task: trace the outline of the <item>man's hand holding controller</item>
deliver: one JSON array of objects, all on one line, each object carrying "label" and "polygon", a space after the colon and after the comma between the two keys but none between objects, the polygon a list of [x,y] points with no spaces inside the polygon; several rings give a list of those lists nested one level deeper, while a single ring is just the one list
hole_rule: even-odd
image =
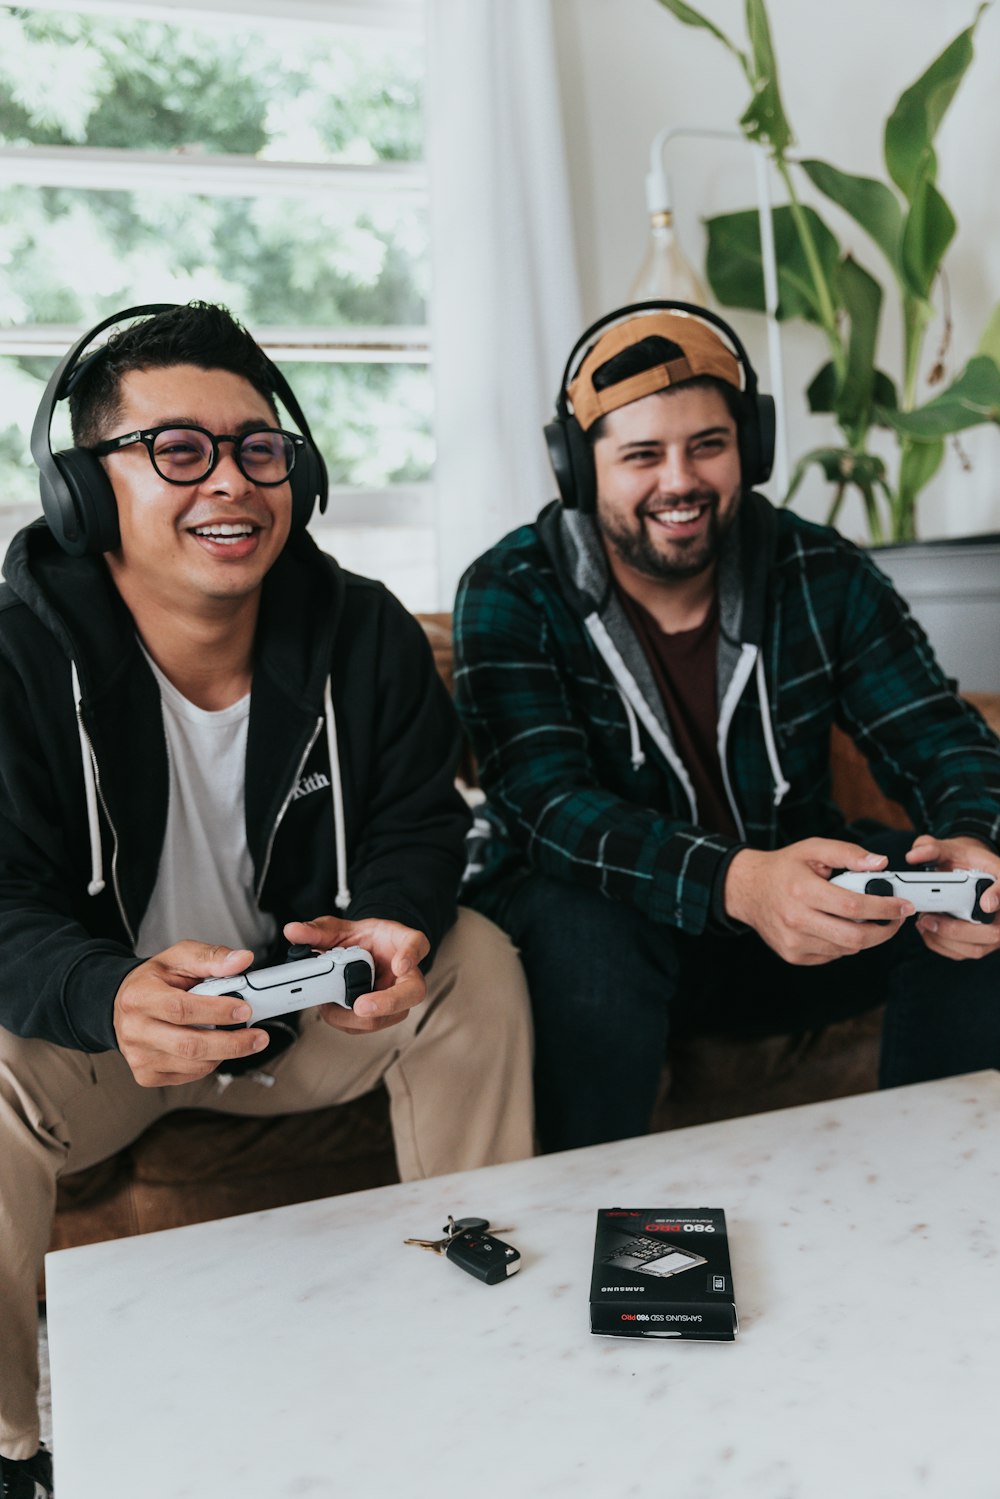
[{"label": "man's hand holding controller", "polygon": [[[887,869],[888,860],[847,841],[813,838],[774,851],[740,850],[727,870],[724,899],[727,914],[753,928],[786,962],[803,965],[822,964],[892,939],[904,920],[918,912],[901,885],[891,893],[865,893],[864,885]],[[993,914],[1000,906],[1000,859],[975,838],[935,840],[923,834],[905,856],[909,865],[935,864],[942,872],[972,868],[993,875],[994,887],[979,896],[983,914]],[[943,915],[922,914],[916,925],[929,948],[951,958],[982,957],[1000,947],[1000,923],[986,924]],[[856,876],[842,883],[830,878],[843,870]]]},{"label": "man's hand holding controller", "polygon": [[[204,980],[239,977],[253,964],[253,952],[183,940],[134,968],[121,983],[114,1003],[114,1025],[120,1049],[140,1085],[150,1087],[182,1085],[208,1076],[225,1060],[250,1056],[268,1045],[267,1032],[247,1025],[253,1013],[250,1004],[227,995],[196,994],[191,991]],[[357,998],[352,1009],[336,1003],[319,1006],[323,1019],[335,1028],[356,1034],[372,1033],[397,1023],[426,996],[426,986],[419,964],[430,948],[424,934],[394,922],[366,919],[354,922],[327,915],[314,921],[288,923],[283,930],[287,941],[320,952],[347,946],[364,947],[374,959],[374,991]]]},{"label": "man's hand holding controller", "polygon": [[191,995],[188,991],[202,979],[238,976],[253,963],[253,952],[186,940],[177,943],[135,967],[121,983],[114,1002],[114,1026],[120,1050],[141,1087],[173,1086],[196,1081],[208,1076],[224,1060],[246,1057],[267,1046],[268,1034],[258,1029],[229,1030],[233,1025],[245,1026],[251,1015],[250,1005],[226,996]]},{"label": "man's hand holding controller", "polygon": [[312,921],[287,923],[283,930],[285,938],[291,943],[322,952],[351,945],[365,948],[372,956],[375,966],[374,991],[361,996],[350,1009],[335,1005],[322,1005],[321,1010],[324,1020],[334,1028],[354,1034],[373,1033],[398,1023],[426,997],[426,984],[419,965],[429,951],[429,941],[423,933],[395,922],[372,918],[350,921],[331,916],[323,916]]},{"label": "man's hand holding controller", "polygon": [[[976,838],[964,836],[947,839],[937,839],[927,834],[920,834],[905,857],[908,865],[930,865],[942,872],[965,870],[979,871],[993,877],[993,887],[979,893],[978,905],[982,915],[995,917],[1000,908],[1000,855]],[[926,913],[918,916],[917,925],[925,945],[942,956],[957,960],[981,958],[1000,949],[1000,919],[989,922],[964,920],[935,913]]]},{"label": "man's hand holding controller", "polygon": [[871,896],[843,889],[829,883],[834,872],[845,870],[874,873],[887,867],[887,857],[873,854],[855,844],[838,839],[810,838],[777,850],[742,849],[733,857],[726,874],[724,897],[726,914],[752,928],[786,962],[797,965],[819,965],[889,940],[916,910],[908,900]]}]

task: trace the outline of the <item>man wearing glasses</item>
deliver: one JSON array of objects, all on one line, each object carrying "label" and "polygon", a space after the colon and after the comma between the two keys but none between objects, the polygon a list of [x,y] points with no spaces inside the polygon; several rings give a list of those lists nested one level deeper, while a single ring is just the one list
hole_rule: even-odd
[{"label": "man wearing glasses", "polygon": [[[195,1107],[251,1116],[298,1112],[350,1099],[386,1082],[400,1172],[405,1180],[521,1157],[532,1152],[528,1002],[514,949],[482,916],[455,908],[468,815],[454,785],[458,726],[420,627],[379,584],[345,573],[310,540],[304,524],[326,476],[309,436],[280,430],[274,394],[281,376],[225,310],[195,303],[135,322],[69,371],[51,396],[69,395],[75,446],[68,454],[40,453],[45,518],[18,534],[8,551],[0,600],[0,1222],[0,1499],[50,1493],[52,1461],[40,1445],[35,1405],[37,1276],[48,1244],[57,1177],[108,1157],[168,1110]],[[250,1028],[244,1002],[189,993],[201,980],[283,960],[291,943],[316,951],[357,944],[373,955],[376,989],[349,1009],[332,1004]]]}]

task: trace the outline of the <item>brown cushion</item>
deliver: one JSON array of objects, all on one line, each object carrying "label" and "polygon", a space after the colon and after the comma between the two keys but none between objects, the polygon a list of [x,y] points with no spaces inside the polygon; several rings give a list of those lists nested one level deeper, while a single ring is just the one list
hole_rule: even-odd
[{"label": "brown cushion", "polygon": [[[835,728],[832,735],[831,752],[833,795],[837,804],[851,821],[863,817],[872,818],[891,827],[903,829],[911,827],[911,821],[902,806],[884,796],[877,785],[864,756],[849,737]],[[967,701],[979,711],[995,734],[1000,735],[1000,693],[967,694]]]},{"label": "brown cushion", "polygon": [[185,1110],[160,1120],[131,1147],[135,1180],[157,1186],[226,1181],[237,1175],[247,1179],[270,1176],[292,1167],[308,1169],[342,1165],[361,1156],[376,1157],[392,1147],[386,1096],[381,1089],[347,1104],[296,1114],[265,1118],[240,1118],[208,1111]]},{"label": "brown cushion", "polygon": [[139,1232],[131,1194],[132,1164],[128,1152],[122,1152],[109,1160],[63,1178],[58,1184],[56,1214],[50,1248],[58,1249],[123,1237]]},{"label": "brown cushion", "polygon": [[431,646],[436,668],[450,694],[453,690],[453,654],[452,617],[449,612],[419,614],[417,617]]},{"label": "brown cushion", "polygon": [[672,1129],[873,1090],[876,1086],[883,1011],[878,1007],[863,1015],[795,1036],[773,1036],[749,1040],[739,1036],[710,1034],[685,1036],[672,1043],[654,1118],[654,1129]]}]

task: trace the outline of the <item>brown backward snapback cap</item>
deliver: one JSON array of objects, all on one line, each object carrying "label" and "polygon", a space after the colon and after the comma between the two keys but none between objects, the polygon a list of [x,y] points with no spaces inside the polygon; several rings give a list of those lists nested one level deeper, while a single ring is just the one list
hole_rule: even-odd
[{"label": "brown backward snapback cap", "polygon": [[[641,314],[611,328],[592,346],[567,389],[578,425],[586,432],[602,416],[647,395],[701,376],[712,376],[741,390],[740,361],[713,329],[696,317],[684,314],[655,311]],[[598,369],[624,350],[653,335],[665,338],[678,347],[678,356],[600,390],[594,388],[593,376]]]}]

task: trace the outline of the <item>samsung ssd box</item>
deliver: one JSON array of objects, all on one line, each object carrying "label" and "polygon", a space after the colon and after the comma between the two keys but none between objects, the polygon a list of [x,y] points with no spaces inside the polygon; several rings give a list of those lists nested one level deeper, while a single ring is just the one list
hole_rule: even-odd
[{"label": "samsung ssd box", "polygon": [[590,1302],[591,1332],[605,1335],[733,1341],[738,1327],[724,1211],[717,1209],[611,1209],[598,1211]]}]

